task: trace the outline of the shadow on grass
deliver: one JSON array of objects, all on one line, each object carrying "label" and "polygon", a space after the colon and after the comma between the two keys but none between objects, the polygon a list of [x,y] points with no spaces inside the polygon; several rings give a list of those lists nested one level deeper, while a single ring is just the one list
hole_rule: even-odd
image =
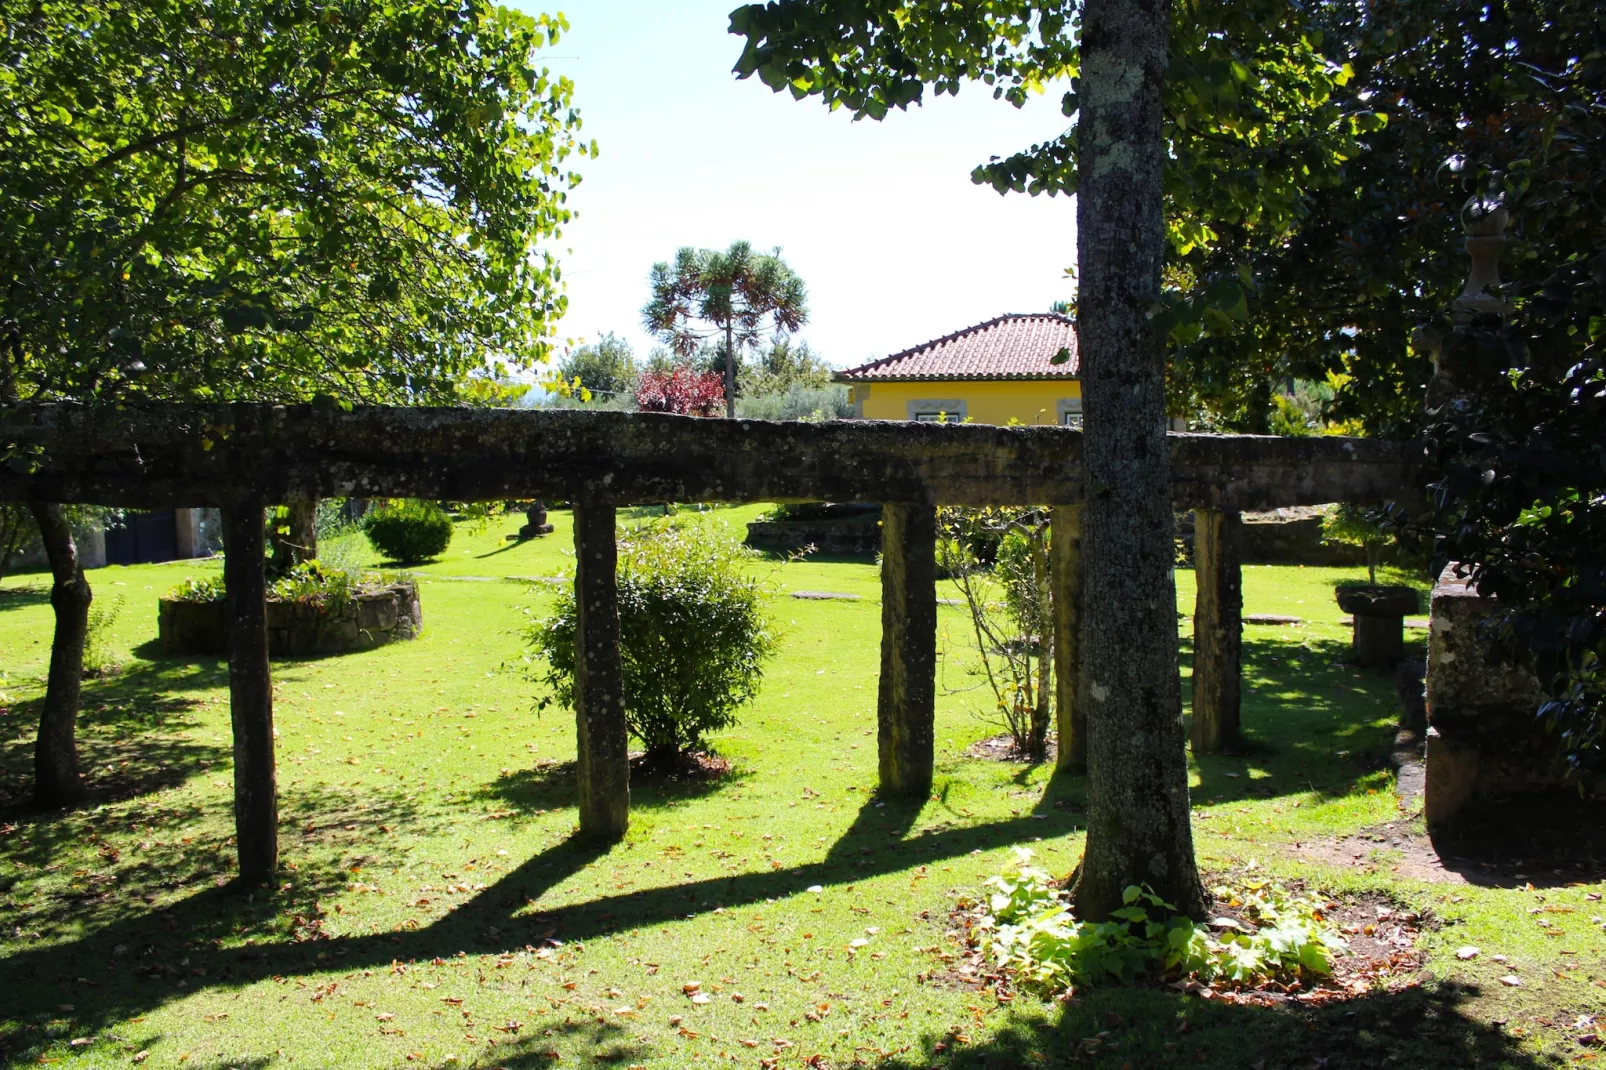
[{"label": "shadow on grass", "polygon": [[[112,677],[84,681],[78,727],[79,761],[88,792],[86,807],[126,799],[168,788],[230,756],[229,743],[200,743],[191,733],[200,726],[196,715],[201,702],[188,694],[227,686],[226,665],[211,660],[203,662],[141,662]],[[35,739],[42,696],[0,710],[0,821],[33,821],[30,813]]]},{"label": "shadow on grass", "polygon": [[[18,949],[0,962],[0,989],[11,994],[10,1017],[27,1022],[46,1023],[60,1003],[78,1003],[77,1028],[91,1033],[210,987],[237,987],[275,976],[289,977],[326,970],[387,966],[392,962],[507,951],[551,937],[574,942],[745,904],[793,896],[809,887],[844,888],[871,877],[1069,831],[1072,819],[1051,810],[1042,821],[1028,818],[910,835],[920,803],[870,800],[823,860],[783,869],[742,873],[603,896],[584,902],[544,908],[541,897],[611,850],[570,837],[524,862],[485,890],[419,928],[324,939],[315,913],[318,894],[353,876],[336,866],[287,874],[286,888],[246,895],[225,886],[206,886],[181,899],[137,916],[107,906],[108,924],[80,938]],[[304,806],[324,828],[344,819],[336,809],[342,800],[308,796],[283,823],[294,826]],[[98,963],[92,1001],[76,982],[86,962]],[[37,1055],[45,1049],[43,1036],[0,1055]],[[223,946],[246,935],[263,941],[255,946]],[[351,840],[371,847],[380,837],[358,834]],[[217,851],[218,876],[233,855]]]},{"label": "shadow on grass", "polygon": [[876,565],[878,558],[876,552],[862,553],[827,553],[819,551],[804,553],[770,550],[757,550],[760,559],[780,563],[795,561],[808,564],[835,564]]},{"label": "shadow on grass", "polygon": [[[348,789],[299,788],[281,794],[281,841],[321,851],[297,851],[297,868],[282,871],[282,884],[274,894],[237,895],[230,886],[237,868],[232,836],[211,834],[177,835],[167,841],[151,837],[126,850],[102,846],[65,886],[44,892],[35,888],[17,902],[9,920],[20,940],[36,940],[97,927],[119,932],[124,955],[156,955],[156,943],[188,947],[196,940],[227,939],[237,928],[277,939],[306,940],[324,937],[317,900],[360,878],[361,870],[395,862],[403,854],[393,830],[424,820],[403,789],[354,793]],[[0,877],[0,895],[68,856],[73,848],[97,842],[113,820],[130,832],[157,822],[176,829],[201,826],[216,810],[194,802],[163,802],[109,814],[81,811],[26,826],[12,826],[6,838],[6,856],[16,865]],[[168,969],[159,956],[147,965],[135,964],[135,972],[154,978],[185,973]],[[176,892],[189,896],[165,908],[148,908]]]},{"label": "shadow on grass", "polygon": [[505,1070],[541,1070],[558,1064],[562,1057],[556,1046],[557,1042],[578,1043],[584,1046],[590,1063],[606,1065],[638,1063],[650,1057],[653,1051],[622,1027],[612,1022],[576,1022],[564,1021],[531,1029],[516,1039],[500,1043],[471,1062],[450,1061],[437,1064],[437,1070],[491,1070],[496,1067]]},{"label": "shadow on grass", "polygon": [[1427,839],[1444,867],[1463,876],[1471,884],[1490,887],[1550,887],[1577,882],[1595,882],[1606,878],[1606,802],[1556,794],[1498,799],[1472,805],[1461,812],[1450,827],[1433,831]]},{"label": "shadow on grass", "polygon": [[0,588],[0,612],[40,605],[50,605],[50,589],[48,585],[29,584],[31,585]]},{"label": "shadow on grass", "polygon": [[1242,744],[1232,753],[1195,756],[1202,784],[1192,792],[1196,801],[1209,804],[1307,793],[1336,797],[1372,790],[1385,781],[1398,711],[1392,671],[1362,669],[1346,663],[1350,646],[1342,641],[1312,637],[1292,631],[1283,637],[1259,637],[1248,631],[1243,645]]},{"label": "shadow on grass", "polygon": [[[561,761],[539,761],[534,767],[505,772],[476,792],[478,798],[527,812],[538,812],[572,806],[577,796],[577,763],[573,760]],[[649,809],[674,805],[738,786],[753,776],[753,772],[739,765],[718,773],[670,772],[643,769],[638,758],[631,761],[630,786],[631,809]]]},{"label": "shadow on grass", "polygon": [[1465,1004],[1480,995],[1479,989],[1444,983],[1392,993],[1378,993],[1313,1007],[1293,1004],[1270,1007],[1225,1004],[1150,988],[1094,989],[1065,1005],[1032,1006],[1029,998],[1018,999],[1007,1012],[1007,1023],[983,1044],[961,1043],[954,1032],[923,1035],[906,1050],[876,1063],[887,1070],[942,1067],[954,1070],[1031,1067],[1200,1067],[1271,1070],[1365,1070],[1384,1065],[1426,1070],[1453,1070],[1481,1066],[1528,1070],[1559,1065],[1524,1048],[1497,1025],[1476,1021]]}]

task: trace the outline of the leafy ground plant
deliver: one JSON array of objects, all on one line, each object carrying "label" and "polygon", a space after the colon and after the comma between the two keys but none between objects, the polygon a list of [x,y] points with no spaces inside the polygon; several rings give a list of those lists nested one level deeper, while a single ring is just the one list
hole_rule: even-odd
[{"label": "leafy ground plant", "polygon": [[1270,883],[1255,883],[1240,893],[1225,887],[1212,889],[1217,901],[1238,909],[1246,920],[1221,918],[1204,927],[1147,889],[1132,885],[1124,890],[1124,905],[1105,922],[1091,923],[1075,919],[1063,894],[1045,871],[1031,866],[1032,851],[1018,847],[1016,862],[1009,872],[988,879],[990,912],[978,924],[998,966],[1018,979],[1023,987],[1059,994],[1080,985],[1130,983],[1152,976],[1254,986],[1269,981],[1296,982],[1331,975],[1333,954],[1344,947],[1344,940],[1325,918],[1321,902]]}]

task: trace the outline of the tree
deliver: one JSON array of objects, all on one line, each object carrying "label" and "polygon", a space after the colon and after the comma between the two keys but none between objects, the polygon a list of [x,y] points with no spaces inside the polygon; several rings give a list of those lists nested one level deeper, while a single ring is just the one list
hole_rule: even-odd
[{"label": "tree", "polygon": [[747,385],[741,392],[744,397],[783,393],[794,388],[821,389],[830,386],[831,366],[812,349],[807,342],[778,334],[770,339],[767,347],[757,349],[748,365],[745,376]]},{"label": "tree", "polygon": [[603,334],[595,343],[579,346],[568,353],[559,365],[559,376],[572,387],[577,385],[593,394],[608,398],[633,392],[639,372],[633,351],[627,340],[609,332]]},{"label": "tree", "polygon": [[681,247],[673,264],[661,262],[654,265],[650,275],[652,298],[642,311],[644,325],[684,358],[694,355],[705,338],[722,337],[725,380],[726,417],[735,417],[737,355],[757,342],[766,319],[776,332],[796,332],[807,320],[805,283],[781,260],[779,248],[768,254],[755,253],[748,242],[736,241],[725,252]]},{"label": "tree", "polygon": [[715,416],[723,397],[719,376],[711,372],[701,372],[688,365],[680,365],[665,371],[650,370],[642,374],[637,383],[635,397],[638,410],[644,412],[655,412],[706,417]]},{"label": "tree", "polygon": [[[1170,4],[1117,0],[1086,0],[1074,26],[1075,4],[1006,2],[975,6],[938,3],[866,5],[848,0],[782,0],[733,12],[731,30],[748,38],[735,70],[802,97],[812,94],[876,119],[920,100],[926,84],[952,94],[965,80],[986,80],[997,96],[1018,104],[1048,80],[1080,73],[1064,110],[1079,117],[1073,134],[1023,156],[1002,188],[1023,187],[1038,172],[1060,190],[1079,189],[1079,305],[1087,418],[1083,455],[1090,492],[1084,517],[1085,591],[1090,604],[1122,605],[1123,614],[1085,614],[1081,642],[1089,733],[1089,829],[1086,851],[1073,886],[1079,914],[1099,920],[1121,906],[1123,887],[1142,882],[1189,914],[1202,914],[1205,900],[1194,857],[1189,820],[1186,758],[1179,708],[1163,341],[1147,317],[1159,300],[1166,227],[1161,179],[1167,157],[1163,108]],[[1182,113],[1215,113],[1183,102]]]},{"label": "tree", "polygon": [[1464,77],[1473,95],[1443,99],[1439,146],[1458,150],[1442,173],[1444,194],[1466,196],[1459,214],[1472,234],[1496,235],[1508,216],[1518,232],[1504,258],[1505,285],[1464,294],[1453,321],[1434,324],[1419,338],[1436,356],[1436,377],[1426,402],[1426,439],[1438,477],[1430,488],[1437,566],[1452,560],[1470,567],[1469,583],[1499,600],[1483,633],[1497,659],[1533,671],[1547,698],[1538,711],[1566,759],[1580,772],[1594,774],[1606,767],[1606,516],[1606,259],[1600,236],[1606,229],[1606,65],[1598,48],[1600,16],[1597,5],[1553,0],[1493,9],[1486,25],[1456,5],[1457,41],[1438,56],[1448,68],[1474,44],[1489,51]]},{"label": "tree", "polygon": [[17,556],[31,547],[38,534],[37,527],[30,514],[28,507],[22,503],[2,502],[0,506],[0,579],[4,578]]},{"label": "tree", "polygon": [[[569,83],[534,65],[533,54],[565,28],[561,17],[532,18],[479,0],[444,6],[423,0],[354,0],[348,3],[229,0],[204,6],[157,0],[108,5],[89,0],[2,0],[4,77],[0,88],[0,399],[105,402],[139,399],[445,401],[478,399],[477,383],[544,360],[552,323],[564,309],[551,256],[539,248],[568,218],[566,157],[593,150],[579,142]],[[45,710],[76,713],[76,678],[90,595],[60,506],[35,505],[53,569],[57,626]],[[40,801],[68,801],[81,792],[69,730],[47,749],[42,724],[40,753],[57,765],[39,772]]]}]

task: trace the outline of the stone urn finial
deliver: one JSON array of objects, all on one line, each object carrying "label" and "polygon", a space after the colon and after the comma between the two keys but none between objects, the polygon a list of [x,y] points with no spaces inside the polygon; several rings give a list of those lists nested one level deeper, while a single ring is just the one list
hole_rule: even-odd
[{"label": "stone urn finial", "polygon": [[1497,369],[1488,368],[1488,355],[1460,335],[1480,316],[1504,316],[1510,312],[1510,305],[1496,293],[1502,284],[1498,259],[1507,240],[1505,233],[1512,217],[1495,175],[1485,190],[1466,199],[1460,214],[1471,264],[1462,293],[1453,302],[1451,316],[1455,329],[1447,334],[1430,324],[1419,328],[1413,335],[1412,346],[1432,359],[1434,372],[1427,390],[1425,409],[1430,416],[1455,399],[1471,396],[1482,390]]},{"label": "stone urn finial", "polygon": [[1463,291],[1453,304],[1457,325],[1469,323],[1475,315],[1506,315],[1510,306],[1494,292],[1501,285],[1499,258],[1506,241],[1505,233],[1510,221],[1510,212],[1497,189],[1473,195],[1462,207],[1461,218],[1466,235],[1465,247],[1471,259],[1471,267]]}]

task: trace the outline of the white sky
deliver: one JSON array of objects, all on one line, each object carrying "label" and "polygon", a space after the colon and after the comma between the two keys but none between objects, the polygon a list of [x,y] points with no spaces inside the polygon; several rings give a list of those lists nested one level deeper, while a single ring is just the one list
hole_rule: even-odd
[{"label": "white sky", "polygon": [[[755,78],[740,82],[730,73],[742,41],[726,32],[733,0],[573,0],[562,8],[572,29],[544,58],[553,71],[572,77],[586,137],[598,141],[600,157],[575,162],[584,180],[569,201],[579,215],[558,245],[571,304],[558,336],[588,341],[609,330],[628,338],[643,357],[653,342],[639,324],[652,262],[671,259],[680,245],[719,248],[744,238],[762,250],[776,246],[808,285],[810,320],[800,336],[829,361],[843,367],[880,357],[1006,312],[1043,311],[1070,292],[1064,270],[1075,261],[1075,200],[997,193],[969,182],[972,167],[1063,132],[1056,88],[1018,112],[979,84],[877,123],[771,91]],[[533,0],[513,0],[532,13],[546,9]]]}]

